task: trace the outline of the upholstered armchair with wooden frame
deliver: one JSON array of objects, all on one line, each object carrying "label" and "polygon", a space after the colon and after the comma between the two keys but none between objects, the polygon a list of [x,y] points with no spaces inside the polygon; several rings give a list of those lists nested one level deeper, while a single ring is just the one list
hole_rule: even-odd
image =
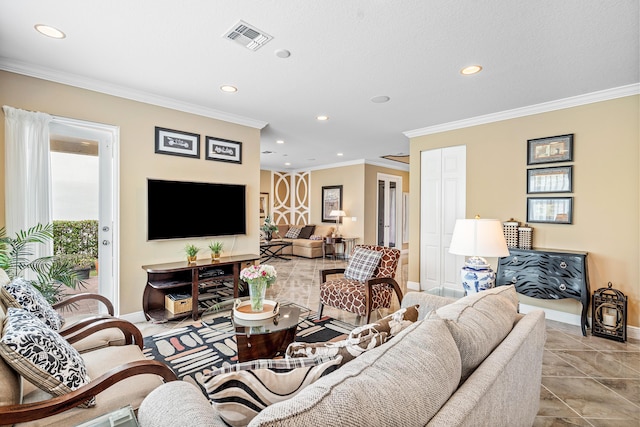
[{"label": "upholstered armchair with wooden frame", "polygon": [[[401,303],[403,296],[401,289],[395,279],[400,253],[398,249],[374,245],[356,245],[353,250],[346,268],[326,269],[320,271],[320,302],[318,312],[318,318],[322,317],[323,308],[326,305],[356,314],[356,323],[360,323],[362,316],[366,316],[366,323],[370,323],[371,312],[378,309],[390,308],[393,294],[397,296],[399,303]],[[343,274],[343,277],[328,279],[328,275]]]},{"label": "upholstered armchair with wooden frame", "polygon": [[[13,358],[14,364],[0,358],[0,420],[2,424],[39,425],[73,426],[130,404],[136,410],[146,395],[164,382],[177,380],[175,373],[168,367],[159,361],[147,360],[142,351],[143,343],[141,333],[131,323],[116,319],[103,319],[88,326],[70,337],[61,338],[72,342],[89,336],[101,330],[117,328],[121,330],[126,344],[119,346],[111,346],[85,352],[80,355],[90,381],[74,390],[58,396],[45,392],[25,379],[25,374],[18,373],[15,363],[21,356]],[[5,327],[1,331],[0,337],[7,333],[6,313],[0,307],[0,324],[4,323]],[[77,406],[95,396],[95,406],[83,409]],[[33,368],[34,375],[40,378],[44,374],[37,368]]]},{"label": "upholstered armchair with wooden frame", "polygon": [[[39,305],[39,307],[31,308],[51,313],[57,312],[60,319],[58,332],[64,337],[73,336],[77,337],[72,341],[75,348],[81,352],[87,351],[111,345],[121,345],[125,343],[125,336],[119,328],[103,328],[88,334],[78,335],[82,330],[90,325],[106,319],[114,319],[114,307],[109,299],[99,294],[86,292],[71,296],[54,304],[50,304],[43,298],[32,298],[24,295],[30,291],[18,288],[24,301],[28,301],[32,306]],[[96,300],[104,305],[107,313],[101,314],[91,314],[76,316],[68,320],[60,313],[64,313],[66,309],[81,300]],[[9,306],[17,307],[21,305],[16,299],[16,295],[6,291],[0,290],[0,307],[6,311]],[[0,269],[0,287],[6,287],[12,282],[4,270]],[[55,315],[49,314],[50,318]]]},{"label": "upholstered armchair with wooden frame", "polygon": [[109,299],[102,295],[94,293],[85,292],[85,293],[76,294],[56,303],[52,304],[52,308],[64,314],[68,306],[71,307],[76,303],[83,300],[95,300],[104,305],[106,309],[106,313],[102,314],[91,314],[74,317],[68,321],[65,317],[65,322],[62,328],[59,332],[64,337],[73,336],[77,337],[71,342],[78,351],[83,352],[111,345],[123,345],[125,337],[120,329],[116,328],[112,329],[102,329],[97,332],[82,335],[84,339],[78,338],[78,333],[89,326],[107,319],[115,319],[113,305]]}]

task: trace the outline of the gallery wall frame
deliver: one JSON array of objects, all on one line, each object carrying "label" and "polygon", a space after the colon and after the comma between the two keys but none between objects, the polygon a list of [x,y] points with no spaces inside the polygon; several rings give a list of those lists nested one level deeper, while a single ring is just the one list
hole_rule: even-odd
[{"label": "gallery wall frame", "polygon": [[269,193],[265,193],[261,192],[260,194],[259,203],[259,215],[261,219],[263,219],[270,215],[269,212]]},{"label": "gallery wall frame", "polygon": [[573,146],[574,134],[566,134],[557,136],[534,139],[527,140],[527,165],[573,161]]},{"label": "gallery wall frame", "polygon": [[208,136],[206,138],[206,159],[208,160],[228,162],[240,164],[242,163],[242,143],[240,142]]},{"label": "gallery wall frame", "polygon": [[[321,203],[322,209],[321,213],[322,222],[336,222],[336,218],[329,215],[332,210],[342,210],[343,202],[342,194],[343,186],[341,185],[336,185],[332,186],[322,186],[322,199]],[[342,223],[342,217],[339,217],[339,223]]]},{"label": "gallery wall frame", "polygon": [[573,197],[529,197],[527,200],[527,222],[532,223],[573,224]]},{"label": "gallery wall frame", "polygon": [[159,127],[155,127],[155,153],[194,158],[200,158],[200,135],[193,133],[181,131]]},{"label": "gallery wall frame", "polygon": [[573,191],[572,174],[573,176],[573,166],[561,166],[557,167],[537,168],[527,169],[527,194],[546,193],[569,193]]}]

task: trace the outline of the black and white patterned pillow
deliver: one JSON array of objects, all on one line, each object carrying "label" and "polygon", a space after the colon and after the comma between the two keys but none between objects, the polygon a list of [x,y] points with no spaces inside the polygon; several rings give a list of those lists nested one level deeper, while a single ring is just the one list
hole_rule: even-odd
[{"label": "black and white patterned pillow", "polygon": [[[17,372],[37,387],[54,396],[60,396],[70,392],[90,382],[84,362],[80,355],[67,341],[37,318],[26,310],[10,307],[7,312],[2,336],[0,340],[0,357]],[[91,398],[79,407],[89,407],[95,405],[95,398]]]},{"label": "black and white patterned pillow", "polygon": [[298,238],[299,235],[302,229],[302,227],[295,226],[291,226],[285,235],[285,238],[289,238],[294,239]]},{"label": "black and white patterned pillow", "polygon": [[349,261],[344,273],[344,277],[347,279],[363,282],[371,278],[382,257],[383,252],[357,247]]},{"label": "black and white patterned pillow", "polygon": [[16,277],[9,283],[0,288],[0,296],[7,307],[22,308],[33,314],[54,330],[59,331],[64,323],[62,316],[53,308],[39,291],[27,280],[20,277]]},{"label": "black and white patterned pillow", "polygon": [[304,388],[326,374],[332,372],[340,366],[342,357],[318,357],[314,358],[276,359],[262,359],[228,366],[216,369],[204,376],[203,380],[209,399],[223,420],[231,426],[246,426],[262,409],[271,404],[288,399],[294,396]]}]

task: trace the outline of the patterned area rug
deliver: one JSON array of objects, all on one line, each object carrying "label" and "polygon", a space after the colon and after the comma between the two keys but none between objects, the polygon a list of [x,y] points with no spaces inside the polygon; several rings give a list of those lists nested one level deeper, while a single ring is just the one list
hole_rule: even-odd
[{"label": "patterned area rug", "polygon": [[[234,335],[228,331],[232,331],[232,325],[226,317],[220,317],[206,320],[207,325],[215,325],[215,329],[200,322],[190,325],[173,329],[144,338],[144,353],[147,358],[162,361],[173,369],[179,379],[193,383],[205,391],[201,383],[202,376],[213,368],[237,362],[237,347]],[[315,313],[305,312],[306,319],[299,324],[295,341],[313,343],[340,339],[351,331],[355,326],[326,316],[317,321]]]}]

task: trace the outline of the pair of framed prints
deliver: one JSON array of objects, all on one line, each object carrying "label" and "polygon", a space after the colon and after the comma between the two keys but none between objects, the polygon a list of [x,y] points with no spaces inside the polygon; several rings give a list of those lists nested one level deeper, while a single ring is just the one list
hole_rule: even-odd
[{"label": "pair of framed prints", "polygon": [[[159,127],[155,127],[155,153],[195,158],[200,158],[200,135],[192,133],[163,128]],[[242,164],[242,143],[240,142],[206,136],[206,152],[205,159],[208,160],[228,162]]]}]

